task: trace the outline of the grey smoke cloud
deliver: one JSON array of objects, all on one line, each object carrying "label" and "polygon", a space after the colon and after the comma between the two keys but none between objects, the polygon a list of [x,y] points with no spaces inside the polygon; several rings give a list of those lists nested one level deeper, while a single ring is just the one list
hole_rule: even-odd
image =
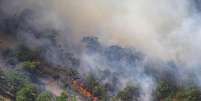
[{"label": "grey smoke cloud", "polygon": [[[62,30],[66,33],[61,35],[64,36],[74,38],[78,42],[83,36],[92,35],[99,36],[106,43],[115,43],[133,47],[137,47],[138,49],[142,51],[146,54],[152,57],[161,59],[166,60],[170,60],[178,58],[176,56],[178,49],[169,44],[175,44],[180,46],[180,43],[172,43],[179,39],[170,39],[167,37],[171,34],[173,37],[177,37],[177,33],[174,33],[174,31],[179,30],[183,23],[193,15],[192,3],[188,0],[151,0],[147,1],[143,0],[126,0],[122,1],[106,0],[86,0],[88,1],[78,0],[74,1],[68,0],[48,0],[50,1],[44,0],[45,1],[38,0],[32,1],[34,0],[25,1],[27,0],[20,0],[16,3],[18,4],[12,3],[18,6],[15,8],[21,8],[21,9],[30,7],[39,11],[40,11],[41,15],[40,19],[42,20],[36,23],[43,24],[39,27],[42,27],[48,25]],[[35,8],[38,6],[45,9],[42,10]],[[68,29],[68,32],[65,32],[65,29]]]},{"label": "grey smoke cloud", "polygon": [[[65,50],[70,49],[66,47],[73,47],[73,49],[79,49],[78,54],[81,60],[81,68],[85,72],[90,72],[92,71],[97,73],[108,69],[112,72],[119,72],[120,69],[114,68],[105,61],[103,60],[106,58],[99,53],[95,54],[87,54],[83,44],[80,44],[80,40],[85,36],[97,36],[100,40],[101,44],[108,46],[117,44],[123,47],[128,47],[132,49],[135,49],[145,55],[146,59],[141,62],[135,68],[121,60],[121,66],[126,68],[121,69],[124,73],[119,77],[121,82],[120,81],[119,87],[124,87],[129,81],[133,80],[137,81],[137,85],[141,85],[142,92],[141,99],[143,101],[151,101],[151,94],[157,85],[154,77],[147,74],[146,71],[147,67],[146,66],[150,61],[153,62],[154,66],[148,68],[155,69],[159,72],[166,71],[172,71],[171,67],[166,66],[168,62],[172,62],[176,64],[175,70],[177,68],[176,74],[181,82],[186,81],[189,75],[194,74],[198,82],[198,86],[201,86],[201,81],[200,68],[199,70],[201,56],[200,52],[201,50],[200,45],[201,41],[200,18],[200,14],[193,1],[187,0],[17,0],[13,1],[9,0],[3,0],[3,3],[0,8],[9,16],[18,15],[26,9],[31,9],[36,13],[33,17],[31,21],[28,21],[33,27],[40,31],[40,30],[52,28],[59,31],[59,32],[56,36],[57,43]],[[58,51],[57,47],[52,47],[51,42],[45,39],[36,39],[32,37],[26,32],[21,32],[27,44],[33,44],[33,47],[38,46],[50,45],[50,50],[47,55],[55,53],[51,58],[55,62],[59,61],[61,55],[57,55]],[[111,81],[106,79],[105,78],[104,82]]]},{"label": "grey smoke cloud", "polygon": [[[106,43],[114,43],[121,44],[125,46],[137,47],[138,49],[142,51],[146,54],[152,57],[167,60],[177,59],[178,48],[172,47],[172,43],[180,46],[180,43],[173,43],[179,39],[172,39],[168,38],[170,35],[177,38],[177,33],[173,33],[177,30],[181,29],[183,23],[186,22],[186,19],[191,19],[193,14],[192,3],[188,0],[151,0],[147,1],[143,0],[127,0],[121,1],[109,0],[78,0],[74,1],[68,0],[42,0],[18,0],[10,2],[11,1],[7,1],[9,7],[5,7],[4,9],[9,12],[20,12],[24,9],[29,8],[36,10],[40,15],[36,22],[37,26],[43,27],[50,26],[62,30],[64,34],[60,35],[67,39],[69,37],[77,41],[74,42],[78,42],[83,36],[92,35],[99,36]],[[68,31],[65,30],[68,29]]]}]

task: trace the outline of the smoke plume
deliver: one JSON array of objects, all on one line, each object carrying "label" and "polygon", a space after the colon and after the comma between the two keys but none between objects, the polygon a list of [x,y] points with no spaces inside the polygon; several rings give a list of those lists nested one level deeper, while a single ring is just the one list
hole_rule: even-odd
[{"label": "smoke plume", "polygon": [[[173,76],[177,81],[178,85],[191,79],[201,88],[200,62],[201,58],[201,49],[200,45],[201,41],[200,6],[200,0],[13,0],[0,0],[0,12],[2,16],[0,18],[0,30],[5,33],[14,33],[20,43],[25,43],[30,49],[37,49],[43,46],[42,54],[47,60],[53,64],[66,66],[70,64],[69,58],[63,54],[73,53],[80,61],[79,69],[81,74],[92,73],[103,83],[110,83],[111,81],[115,81],[114,91],[122,89],[129,83],[139,86],[141,91],[140,97],[140,101],[152,101],[152,93],[157,85],[157,80],[162,78],[165,74]],[[91,38],[85,38],[88,36],[94,36]]]}]

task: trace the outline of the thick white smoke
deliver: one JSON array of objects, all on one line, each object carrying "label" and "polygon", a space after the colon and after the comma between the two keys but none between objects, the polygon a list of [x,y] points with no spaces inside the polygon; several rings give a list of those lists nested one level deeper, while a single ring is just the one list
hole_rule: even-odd
[{"label": "thick white smoke", "polygon": [[[145,55],[148,60],[145,59],[138,67],[138,69],[132,71],[137,71],[135,77],[131,77],[127,81],[123,79],[120,85],[124,85],[131,80],[136,80],[141,87],[142,90],[141,101],[152,101],[151,95],[156,85],[153,77],[146,74],[144,68],[145,70],[144,62],[149,61],[155,61],[163,63],[173,62],[178,66],[177,70],[178,79],[186,80],[190,74],[194,74],[198,80],[198,84],[201,88],[201,75],[199,74],[201,69],[199,69],[201,56],[201,46],[200,48],[201,39],[200,20],[201,22],[200,14],[195,9],[194,1],[190,0],[23,0],[7,1],[5,0],[4,6],[0,6],[4,9],[4,11],[11,15],[19,13],[25,9],[33,9],[38,14],[31,23],[38,29],[43,29],[51,27],[60,31],[57,37],[58,41],[65,46],[65,44],[72,45],[75,49],[80,49],[79,54],[81,58],[82,64],[86,72],[93,71],[100,69],[104,70],[109,69],[112,71],[119,71],[105,64],[103,57],[99,56],[100,54],[91,55],[85,53],[84,48],[81,47],[80,41],[84,35],[85,36],[93,35],[98,37],[105,46],[115,44],[136,49]],[[157,66],[155,67],[158,71],[169,68]],[[123,73],[121,77],[129,77]],[[130,69],[125,68],[125,72],[130,71]],[[30,39],[29,44],[35,41]],[[38,40],[39,44],[43,42]]]},{"label": "thick white smoke", "polygon": [[[52,26],[58,29],[69,30],[61,36],[71,37],[72,40],[72,37],[78,41],[84,36],[91,35],[96,35],[100,37],[106,43],[116,43],[137,48],[142,51],[146,54],[150,56],[165,60],[177,59],[177,54],[182,54],[179,50],[175,45],[181,46],[179,42],[174,42],[184,39],[178,39],[178,33],[174,32],[182,29],[183,23],[187,23],[186,20],[191,19],[195,21],[192,17],[194,14],[192,7],[192,1],[186,0],[148,0],[126,0],[122,1],[110,0],[78,0],[74,1],[68,0],[42,0],[19,0],[15,2],[7,2],[10,7],[3,8],[12,14],[13,11],[20,12],[24,9],[29,8],[36,10],[40,13],[40,20],[33,23],[41,24],[40,27]],[[169,36],[176,37],[171,39]]]}]

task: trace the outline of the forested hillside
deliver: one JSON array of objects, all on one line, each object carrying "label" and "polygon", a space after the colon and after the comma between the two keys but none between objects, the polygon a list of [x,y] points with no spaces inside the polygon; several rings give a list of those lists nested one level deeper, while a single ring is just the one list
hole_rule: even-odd
[{"label": "forested hillside", "polygon": [[201,16],[200,9],[200,1],[198,0],[109,0],[29,0],[0,0],[0,101],[201,101],[201,70],[200,66],[201,54],[201,50],[200,46],[201,40],[200,20]]}]

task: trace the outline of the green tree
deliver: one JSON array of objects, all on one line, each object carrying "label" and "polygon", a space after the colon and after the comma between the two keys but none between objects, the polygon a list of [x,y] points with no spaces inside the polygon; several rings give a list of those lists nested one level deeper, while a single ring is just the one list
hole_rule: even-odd
[{"label": "green tree", "polygon": [[132,100],[137,101],[137,99],[139,96],[139,90],[136,88],[132,86],[128,86],[125,88],[117,94],[117,98],[121,99],[123,101],[134,101]]},{"label": "green tree", "polygon": [[26,61],[20,63],[16,66],[19,67],[27,71],[31,72],[35,72],[39,64],[38,62]]},{"label": "green tree", "polygon": [[87,87],[94,96],[98,97],[99,100],[104,100],[107,96],[107,88],[106,90],[105,86],[101,85],[98,81],[95,80],[95,77],[94,79],[92,75],[87,75],[85,79],[86,80],[86,84],[84,84],[88,86]]},{"label": "green tree", "polygon": [[5,72],[5,78],[7,82],[7,86],[9,86],[9,90],[13,92],[14,93],[15,93],[21,88],[25,85],[30,84],[29,79],[29,78],[21,74],[14,70],[9,70]]},{"label": "green tree", "polygon": [[25,47],[24,46],[19,48],[22,48],[16,52],[16,56],[19,61],[27,61],[33,59],[34,55],[33,54],[35,53]]},{"label": "green tree", "polygon": [[77,101],[76,96],[73,96],[71,101]]},{"label": "green tree", "polygon": [[0,69],[1,74],[0,72],[0,90],[1,94],[12,99],[14,99],[16,95],[16,92],[21,89],[24,85],[26,85],[30,84],[30,79],[24,75],[14,70],[6,69],[8,70],[1,71]]},{"label": "green tree", "polygon": [[166,101],[170,101],[168,100],[170,99],[175,95],[176,89],[176,88],[171,85],[167,82],[161,81],[159,84],[159,85],[156,90],[156,95],[157,99],[162,99]]},{"label": "green tree", "polygon": [[99,97],[97,98],[104,100],[102,99],[106,98],[107,94],[106,88],[103,86],[99,84],[97,84],[93,89],[92,93],[94,94],[92,95]]},{"label": "green tree", "polygon": [[39,58],[39,54],[41,50],[37,48],[38,49],[33,48],[35,49],[31,49],[24,45],[20,44],[20,46],[19,44],[15,52],[15,55],[18,60],[18,61],[22,62],[23,61],[30,61],[34,59],[38,59]]},{"label": "green tree", "polygon": [[201,101],[201,94],[200,90],[196,87],[190,87],[186,88],[177,92],[176,97],[178,100],[185,101]]},{"label": "green tree", "polygon": [[56,101],[67,101],[68,97],[68,96],[66,92],[62,92],[60,96],[56,97]]},{"label": "green tree", "polygon": [[41,93],[37,96],[36,101],[52,101],[51,96],[47,93]]},{"label": "green tree", "polygon": [[36,93],[34,90],[34,87],[31,85],[27,85],[25,86],[19,90],[16,94],[16,101],[35,101]]}]

